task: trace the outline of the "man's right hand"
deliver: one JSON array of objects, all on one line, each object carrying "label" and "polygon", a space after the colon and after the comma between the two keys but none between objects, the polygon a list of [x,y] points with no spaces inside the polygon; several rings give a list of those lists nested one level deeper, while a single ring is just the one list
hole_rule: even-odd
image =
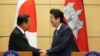
[{"label": "man's right hand", "polygon": [[45,50],[40,50],[40,56],[48,56],[47,53],[47,51]]}]

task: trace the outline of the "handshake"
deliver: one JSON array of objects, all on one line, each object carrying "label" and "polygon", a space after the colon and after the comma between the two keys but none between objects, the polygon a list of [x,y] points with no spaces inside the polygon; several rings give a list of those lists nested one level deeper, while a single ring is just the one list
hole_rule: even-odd
[{"label": "handshake", "polygon": [[47,51],[45,50],[40,50],[39,53],[40,51],[40,56],[48,56],[47,53]]}]

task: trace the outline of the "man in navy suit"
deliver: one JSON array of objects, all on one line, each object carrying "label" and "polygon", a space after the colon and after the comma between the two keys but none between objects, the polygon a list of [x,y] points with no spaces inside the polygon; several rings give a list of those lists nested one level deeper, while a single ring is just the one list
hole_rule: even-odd
[{"label": "man in navy suit", "polygon": [[63,12],[58,9],[51,9],[50,12],[50,21],[52,25],[52,26],[56,28],[54,32],[52,44],[50,49],[46,50],[42,50],[40,51],[42,56],[47,56],[45,55],[52,56],[71,56],[71,52],[75,52],[79,51],[75,42],[74,37],[72,31],[68,26],[64,24],[63,17],[64,19]]}]

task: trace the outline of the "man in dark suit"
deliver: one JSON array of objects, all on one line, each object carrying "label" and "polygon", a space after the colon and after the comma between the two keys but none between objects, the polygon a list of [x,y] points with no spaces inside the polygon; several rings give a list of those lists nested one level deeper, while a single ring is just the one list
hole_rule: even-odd
[{"label": "man in dark suit", "polygon": [[29,27],[30,23],[30,21],[29,16],[26,14],[20,14],[17,19],[17,25],[13,31],[12,32],[10,36],[9,43],[9,47],[8,45],[9,50],[22,51],[32,51],[34,55],[35,56],[39,56],[40,54],[39,53],[39,49],[35,48],[30,46],[27,39],[25,35],[25,30],[26,32]]},{"label": "man in dark suit", "polygon": [[50,12],[50,21],[53,27],[57,28],[56,29],[54,32],[53,39],[52,43],[51,48],[45,51],[46,50],[42,50],[40,51],[42,56],[47,56],[45,55],[52,56],[71,56],[71,52],[75,52],[79,51],[75,42],[73,34],[71,30],[68,26],[64,24],[63,17],[64,19],[63,12],[58,9],[51,9]]}]

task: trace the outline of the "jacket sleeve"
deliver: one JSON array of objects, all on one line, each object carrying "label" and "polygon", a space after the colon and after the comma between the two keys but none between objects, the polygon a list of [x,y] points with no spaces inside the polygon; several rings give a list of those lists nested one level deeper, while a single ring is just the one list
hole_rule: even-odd
[{"label": "jacket sleeve", "polygon": [[59,53],[65,49],[66,49],[66,47],[70,41],[73,37],[73,36],[72,32],[70,28],[68,28],[62,31],[64,32],[60,33],[62,34],[61,37],[61,38],[58,45],[53,48],[47,50],[47,54],[49,55],[53,53]]}]

